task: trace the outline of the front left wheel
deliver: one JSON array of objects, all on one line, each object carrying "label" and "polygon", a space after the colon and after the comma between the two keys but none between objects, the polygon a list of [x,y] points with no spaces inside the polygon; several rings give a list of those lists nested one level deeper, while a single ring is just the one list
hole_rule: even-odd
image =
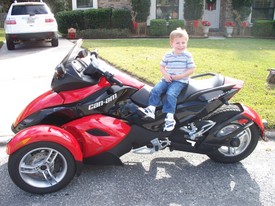
[{"label": "front left wheel", "polygon": [[59,190],[66,186],[73,178],[76,172],[76,166],[75,161],[71,153],[67,149],[60,145],[52,142],[36,142],[38,143],[33,143],[22,148],[11,155],[10,155],[8,163],[8,169],[10,176],[12,180],[17,186],[26,191],[32,193],[42,194],[49,193]]}]

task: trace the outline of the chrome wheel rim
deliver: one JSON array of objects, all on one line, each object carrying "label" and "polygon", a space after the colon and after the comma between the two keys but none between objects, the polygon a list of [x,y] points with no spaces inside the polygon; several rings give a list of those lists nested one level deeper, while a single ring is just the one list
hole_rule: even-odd
[{"label": "chrome wheel rim", "polygon": [[[237,147],[233,147],[223,146],[218,149],[220,153],[221,153],[225,156],[229,156],[231,157],[239,155],[244,152],[250,143],[251,141],[251,132],[249,128],[238,134],[238,138],[237,135],[235,138],[237,138],[240,140],[240,145]],[[237,129],[240,128],[240,125],[236,124],[230,124],[221,129],[216,136],[221,137],[231,133]]]},{"label": "chrome wheel rim", "polygon": [[51,187],[59,183],[63,179],[67,172],[68,167],[67,162],[63,155],[55,149],[43,147],[44,148],[37,148],[27,153],[21,160],[19,166],[19,173],[23,181],[30,185],[34,187],[40,188],[44,188]]}]

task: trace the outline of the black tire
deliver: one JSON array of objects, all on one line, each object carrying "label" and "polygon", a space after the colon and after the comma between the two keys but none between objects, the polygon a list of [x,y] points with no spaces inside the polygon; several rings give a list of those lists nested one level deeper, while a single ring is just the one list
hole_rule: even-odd
[{"label": "black tire", "polygon": [[56,191],[65,187],[73,178],[76,172],[76,166],[75,161],[73,157],[69,151],[62,146],[58,144],[51,142],[36,142],[38,143],[33,143],[22,148],[11,155],[10,156],[8,162],[8,171],[10,176],[12,180],[17,186],[23,190],[31,193],[42,194],[50,193]]},{"label": "black tire", "polygon": [[[240,137],[240,145],[237,147],[228,147],[224,146],[219,148],[211,153],[207,154],[208,157],[217,162],[226,163],[235,163],[240,161],[244,159],[252,153],[256,147],[258,143],[259,138],[259,134],[257,126],[254,124],[250,126],[250,127],[243,131],[244,132]],[[237,106],[233,105],[227,105],[229,106],[224,106],[220,108],[207,118],[211,120],[218,123],[228,119],[241,112],[240,111],[240,110]],[[232,122],[222,128],[221,128],[218,134],[223,135],[224,135],[225,132],[229,133],[241,126],[238,122]]]},{"label": "black tire", "polygon": [[8,39],[6,41],[7,49],[10,50],[14,50],[15,49],[15,45],[13,41]]},{"label": "black tire", "polygon": [[51,41],[52,47],[57,47],[59,45],[59,41],[58,38],[53,38]]}]

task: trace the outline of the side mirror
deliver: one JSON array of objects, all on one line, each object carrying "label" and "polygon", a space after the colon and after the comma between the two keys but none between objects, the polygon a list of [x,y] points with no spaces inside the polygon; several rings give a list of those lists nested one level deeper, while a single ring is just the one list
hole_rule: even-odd
[{"label": "side mirror", "polygon": [[59,64],[55,69],[55,71],[54,78],[58,79],[58,80],[63,78],[66,72],[66,71],[63,65],[61,64]]},{"label": "side mirror", "polygon": [[82,49],[84,50],[80,50],[78,53],[77,57],[80,58],[85,58],[87,55],[88,57],[89,51],[88,49]]}]

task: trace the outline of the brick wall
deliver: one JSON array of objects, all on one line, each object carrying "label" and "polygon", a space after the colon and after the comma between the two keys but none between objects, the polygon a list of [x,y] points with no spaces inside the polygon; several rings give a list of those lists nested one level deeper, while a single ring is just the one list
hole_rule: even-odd
[{"label": "brick wall", "polygon": [[233,20],[232,5],[232,0],[221,0],[221,4],[220,21],[220,28],[225,30],[224,25],[225,21],[229,20]]},{"label": "brick wall", "polygon": [[122,8],[129,9],[130,11],[131,7],[131,0],[99,0],[98,3],[98,7],[101,8],[120,8],[120,9]]}]

